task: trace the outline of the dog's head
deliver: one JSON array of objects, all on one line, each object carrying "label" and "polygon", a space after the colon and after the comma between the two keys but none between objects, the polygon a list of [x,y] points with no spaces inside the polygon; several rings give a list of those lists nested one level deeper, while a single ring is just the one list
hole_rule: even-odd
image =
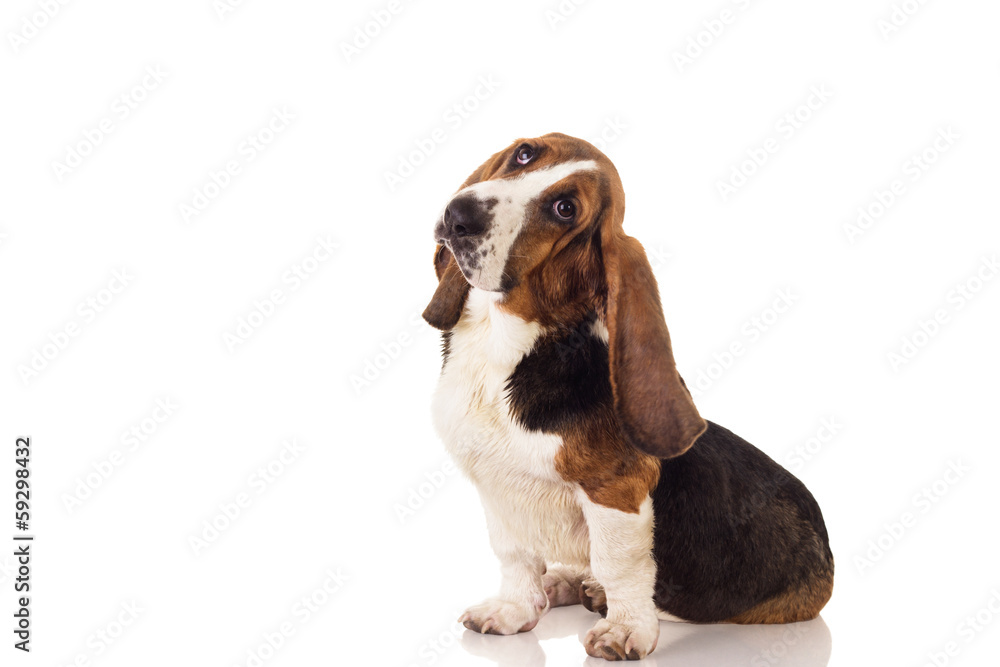
[{"label": "dog's head", "polygon": [[551,328],[569,328],[595,312],[607,329],[611,380],[616,413],[629,440],[641,450],[663,458],[685,452],[706,428],[677,372],[655,280],[642,246],[622,230],[625,206],[624,193],[618,172],[608,158],[588,142],[561,134],[549,134],[539,138],[519,140],[492,156],[468,178],[448,203],[434,229],[436,248],[435,267],[440,283],[423,316],[440,330],[452,330],[460,319],[470,286],[499,294],[498,307]]}]

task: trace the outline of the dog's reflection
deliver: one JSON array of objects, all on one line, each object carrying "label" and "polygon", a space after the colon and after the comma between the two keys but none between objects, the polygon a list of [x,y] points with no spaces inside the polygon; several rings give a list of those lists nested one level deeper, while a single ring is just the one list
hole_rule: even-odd
[{"label": "dog's reflection", "polygon": [[[699,625],[661,621],[658,647],[651,656],[634,664],[644,667],[746,667],[827,667],[832,644],[830,631],[821,617],[807,622],[782,625]],[[533,667],[546,665],[546,652],[541,641],[578,636],[579,664],[592,667],[606,661],[587,657],[582,646],[583,638],[598,617],[579,608],[558,608],[545,615],[533,631],[512,636],[484,635],[465,630],[461,642],[462,648],[472,655],[485,658],[502,667]],[[553,667],[562,667],[562,660],[552,659]]]}]

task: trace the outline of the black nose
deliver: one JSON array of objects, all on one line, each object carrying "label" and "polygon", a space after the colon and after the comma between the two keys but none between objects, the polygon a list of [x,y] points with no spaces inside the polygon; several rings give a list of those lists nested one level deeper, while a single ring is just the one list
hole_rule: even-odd
[{"label": "black nose", "polygon": [[453,199],[446,208],[444,214],[444,223],[446,234],[453,238],[482,235],[486,226],[485,216],[477,200],[473,197],[464,196]]}]

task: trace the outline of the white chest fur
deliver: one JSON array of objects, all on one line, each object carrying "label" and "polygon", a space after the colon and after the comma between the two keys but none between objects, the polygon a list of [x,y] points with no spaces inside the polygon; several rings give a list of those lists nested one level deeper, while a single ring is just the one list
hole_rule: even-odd
[{"label": "white chest fur", "polygon": [[435,393],[433,409],[435,425],[446,447],[459,466],[478,488],[489,522],[514,546],[532,551],[547,559],[570,563],[587,563],[588,544],[585,520],[575,497],[576,487],[562,479],[554,468],[554,460],[563,440],[557,435],[528,431],[512,419],[506,389],[507,381],[522,358],[531,350],[542,331],[538,325],[501,311],[496,304],[498,294],[472,288],[463,316],[452,332],[449,356]]}]

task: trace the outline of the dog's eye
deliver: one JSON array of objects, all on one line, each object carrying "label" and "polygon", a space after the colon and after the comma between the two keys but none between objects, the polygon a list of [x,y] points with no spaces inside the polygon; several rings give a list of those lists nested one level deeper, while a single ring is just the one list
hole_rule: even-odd
[{"label": "dog's eye", "polygon": [[576,209],[575,205],[571,200],[565,199],[557,200],[553,205],[553,210],[557,218],[563,221],[570,221],[576,216]]},{"label": "dog's eye", "polygon": [[519,147],[516,153],[516,159],[518,164],[525,165],[531,161],[535,155],[534,149],[530,146],[525,144]]}]

